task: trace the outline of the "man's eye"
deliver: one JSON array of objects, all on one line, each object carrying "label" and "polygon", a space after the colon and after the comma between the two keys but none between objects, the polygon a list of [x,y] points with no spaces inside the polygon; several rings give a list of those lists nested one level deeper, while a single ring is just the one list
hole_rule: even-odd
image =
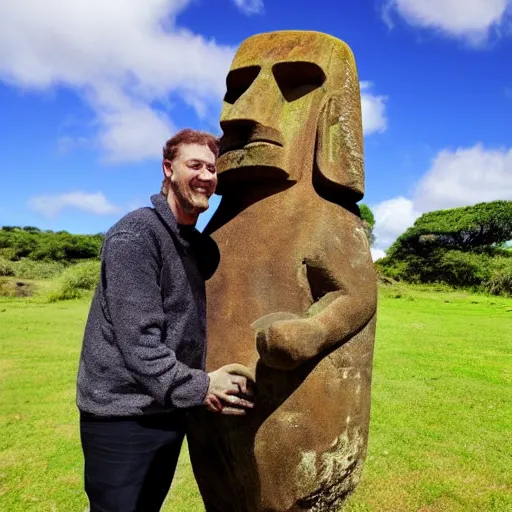
[{"label": "man's eye", "polygon": [[199,169],[201,168],[201,164],[197,162],[194,162],[189,164],[189,167],[193,169]]}]

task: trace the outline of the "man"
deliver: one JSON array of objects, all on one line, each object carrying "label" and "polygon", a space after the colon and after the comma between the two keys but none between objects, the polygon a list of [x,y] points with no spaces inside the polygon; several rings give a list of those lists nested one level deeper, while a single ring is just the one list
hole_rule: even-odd
[{"label": "man", "polygon": [[168,141],[164,147],[162,165],[164,176],[161,193],[151,197],[153,208],[142,208],[127,215],[112,227],[105,236],[101,258],[101,278],[93,299],[85,331],[77,384],[77,404],[80,411],[80,430],[85,462],[85,489],[89,499],[91,512],[159,511],[172,481],[184,434],[186,409],[203,406],[215,413],[241,415],[254,404],[239,395],[248,393],[247,380],[226,366],[208,374],[204,371],[206,336],[205,281],[214,273],[220,257],[214,241],[194,228],[200,213],[206,210],[217,185],[216,159],[218,155],[218,141],[209,134],[184,129]]}]

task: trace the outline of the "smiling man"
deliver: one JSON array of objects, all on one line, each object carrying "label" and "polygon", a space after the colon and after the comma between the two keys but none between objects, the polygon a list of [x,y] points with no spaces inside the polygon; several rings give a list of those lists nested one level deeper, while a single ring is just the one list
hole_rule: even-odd
[{"label": "smiling man", "polygon": [[216,414],[241,415],[254,404],[238,395],[248,393],[247,380],[229,365],[209,373],[205,372],[206,327],[205,280],[212,276],[220,262],[216,242],[194,228],[199,214],[207,209],[217,184],[216,159],[218,155],[218,140],[206,133],[183,129],[164,145],[162,167],[164,174],[161,193],[151,197],[153,207],[139,209],[125,216],[106,233],[101,256],[101,278],[92,302],[84,337],[77,384],[77,404],[80,411],[80,430],[85,463],[85,489],[90,501],[90,512],[159,511],[171,485],[185,430],[185,414],[190,408],[205,407]]}]

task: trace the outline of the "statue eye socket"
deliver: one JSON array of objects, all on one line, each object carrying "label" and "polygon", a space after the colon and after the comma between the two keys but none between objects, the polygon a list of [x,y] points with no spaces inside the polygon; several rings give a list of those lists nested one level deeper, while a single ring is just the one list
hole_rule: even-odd
[{"label": "statue eye socket", "polygon": [[227,90],[224,99],[228,103],[233,104],[246,92],[257,77],[261,68],[258,66],[249,66],[247,67],[233,70],[229,72],[226,81]]},{"label": "statue eye socket", "polygon": [[286,101],[291,102],[296,100],[308,94],[318,88],[322,86],[326,78],[324,71],[316,64],[309,62],[282,62],[274,65],[272,69],[274,77]]}]

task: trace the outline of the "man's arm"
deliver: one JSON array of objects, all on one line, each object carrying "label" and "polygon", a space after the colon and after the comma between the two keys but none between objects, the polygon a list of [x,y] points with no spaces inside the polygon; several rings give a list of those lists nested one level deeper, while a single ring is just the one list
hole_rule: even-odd
[{"label": "man's arm", "polygon": [[112,235],[105,240],[102,253],[102,278],[108,309],[115,333],[117,343],[127,368],[135,378],[155,400],[165,407],[186,408],[203,404],[209,385],[208,373],[198,369],[193,369],[176,359],[176,354],[163,341],[165,334],[165,317],[162,304],[160,285],[160,268],[157,254],[149,249],[151,245],[136,233],[123,232]]}]

